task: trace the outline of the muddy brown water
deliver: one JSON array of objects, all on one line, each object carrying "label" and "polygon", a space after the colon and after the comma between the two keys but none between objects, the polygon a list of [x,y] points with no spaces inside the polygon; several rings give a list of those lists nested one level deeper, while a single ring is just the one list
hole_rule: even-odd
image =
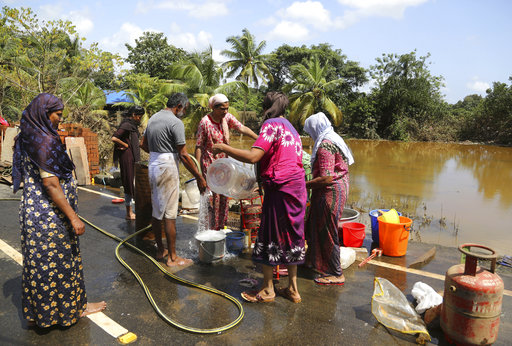
[{"label": "muddy brown water", "polygon": [[[394,208],[413,220],[412,240],[449,246],[457,246],[463,243],[476,243],[489,246],[494,249],[501,255],[512,255],[512,148],[472,144],[434,143],[410,143],[383,141],[347,140],[356,162],[350,166],[350,190],[347,205],[367,214],[370,210],[384,208]],[[233,138],[232,145],[241,148],[250,148],[254,140]],[[306,151],[311,153],[311,138],[303,138],[303,144]],[[194,141],[189,139],[187,146],[189,153],[193,153]]]}]

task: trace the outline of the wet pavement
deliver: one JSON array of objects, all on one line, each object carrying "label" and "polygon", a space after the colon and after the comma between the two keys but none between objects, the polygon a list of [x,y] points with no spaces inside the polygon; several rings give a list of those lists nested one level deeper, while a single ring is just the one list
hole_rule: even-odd
[{"label": "wet pavement", "polygon": [[[146,345],[163,344],[200,345],[212,344],[233,345],[295,344],[306,345],[330,344],[406,345],[415,343],[415,337],[388,330],[375,319],[371,312],[371,300],[375,276],[386,278],[404,292],[410,302],[414,301],[410,291],[415,282],[421,281],[442,292],[444,285],[442,278],[449,267],[460,262],[460,254],[457,249],[436,245],[409,242],[407,255],[403,257],[382,257],[377,260],[405,268],[435,245],[436,249],[436,256],[418,271],[409,272],[370,263],[358,269],[357,261],[345,271],[346,286],[318,286],[312,280],[315,274],[305,268],[299,268],[298,283],[303,303],[295,304],[279,296],[273,303],[242,303],[245,317],[237,326],[221,333],[202,335],[184,331],[168,324],[156,314],[135,277],[118,262],[114,253],[117,242],[87,225],[85,234],[80,238],[87,294],[89,302],[104,300],[109,304],[104,314],[138,338],[133,344]],[[58,344],[81,345],[111,345],[120,344],[117,339],[88,318],[84,318],[70,328],[29,329],[21,314],[21,266],[8,255],[4,246],[0,250],[0,283],[2,289],[0,319],[0,345],[45,345]],[[215,328],[228,324],[238,316],[237,307],[230,301],[202,290],[179,283],[165,275],[147,259],[130,249],[121,248],[120,255],[144,280],[161,310],[171,318],[183,324],[199,328]],[[193,258],[195,263],[174,273],[185,279],[223,291],[240,300],[240,293],[248,289],[238,282],[246,278],[262,279],[261,271],[251,263],[249,254],[231,255],[214,264],[199,264],[196,246],[193,238],[198,222],[189,217],[179,217],[177,221],[178,234],[177,247],[179,254]],[[120,238],[124,238],[135,232],[135,222],[124,220],[124,205],[111,204],[112,198],[79,189],[79,214],[92,223]],[[1,200],[0,239],[19,253],[20,249],[18,213],[19,201]],[[508,345],[512,339],[512,272],[498,266],[498,272],[504,280],[508,295],[504,295],[499,336],[495,345]],[[435,323],[428,328],[432,338],[431,344],[447,344],[440,328]],[[150,242],[133,242],[153,256],[155,250]],[[8,186],[0,184],[0,199],[13,198]],[[87,189],[94,189],[114,196],[114,192],[90,185]],[[364,247],[370,248],[370,240],[365,240]],[[281,285],[286,284],[287,278],[280,278]],[[367,229],[367,239],[372,238]]]}]

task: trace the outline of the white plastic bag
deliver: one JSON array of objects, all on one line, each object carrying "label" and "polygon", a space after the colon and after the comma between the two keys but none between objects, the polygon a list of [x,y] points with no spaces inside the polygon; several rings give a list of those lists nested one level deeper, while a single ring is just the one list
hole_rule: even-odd
[{"label": "white plastic bag", "polygon": [[388,280],[380,277],[375,277],[374,282],[374,292],[372,298],[372,313],[378,321],[388,328],[404,333],[411,334],[422,334],[424,339],[428,341],[431,339],[424,322],[419,315],[409,303],[404,294]]},{"label": "white plastic bag", "polygon": [[349,266],[353,264],[356,258],[356,253],[354,249],[346,247],[340,247],[340,256],[341,268],[344,269],[348,268]]},{"label": "white plastic bag", "polygon": [[440,305],[443,301],[443,297],[436,292],[433,288],[426,284],[422,282],[416,282],[413,287],[411,293],[418,303],[415,309],[420,315],[428,309]]}]

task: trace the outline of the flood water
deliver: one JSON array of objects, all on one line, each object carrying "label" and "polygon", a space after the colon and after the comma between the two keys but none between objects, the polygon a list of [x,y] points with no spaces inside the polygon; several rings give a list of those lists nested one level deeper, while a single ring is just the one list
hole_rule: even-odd
[{"label": "flood water", "polygon": [[[384,141],[346,140],[353,153],[355,162],[350,168],[350,190],[347,206],[367,213],[374,209],[387,209],[394,208],[413,220],[411,239],[422,242],[450,246],[457,246],[463,243],[476,243],[486,245],[494,249],[501,255],[512,255],[512,148],[471,144],[429,143],[408,143]],[[241,148],[250,148],[254,140],[240,140],[233,138],[232,145]],[[303,144],[306,151],[311,153],[311,140],[303,137]],[[191,154],[193,147],[193,140],[186,144]]]}]

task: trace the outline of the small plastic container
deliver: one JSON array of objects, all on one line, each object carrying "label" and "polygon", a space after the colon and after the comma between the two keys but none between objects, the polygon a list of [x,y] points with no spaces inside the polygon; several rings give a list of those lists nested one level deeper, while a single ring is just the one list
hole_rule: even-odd
[{"label": "small plastic container", "polygon": [[240,231],[234,231],[226,234],[226,250],[230,253],[237,254],[237,255],[241,253],[245,247],[245,236],[244,232]]},{"label": "small plastic container", "polygon": [[186,193],[187,193],[189,200],[192,204],[194,204],[198,205],[200,201],[200,192],[197,186],[196,180],[197,179],[193,178],[184,183]]},{"label": "small plastic container", "polygon": [[342,269],[346,269],[347,268],[354,263],[354,262],[356,258],[356,254],[355,250],[349,247],[342,247],[344,246],[340,247],[340,265]]}]

